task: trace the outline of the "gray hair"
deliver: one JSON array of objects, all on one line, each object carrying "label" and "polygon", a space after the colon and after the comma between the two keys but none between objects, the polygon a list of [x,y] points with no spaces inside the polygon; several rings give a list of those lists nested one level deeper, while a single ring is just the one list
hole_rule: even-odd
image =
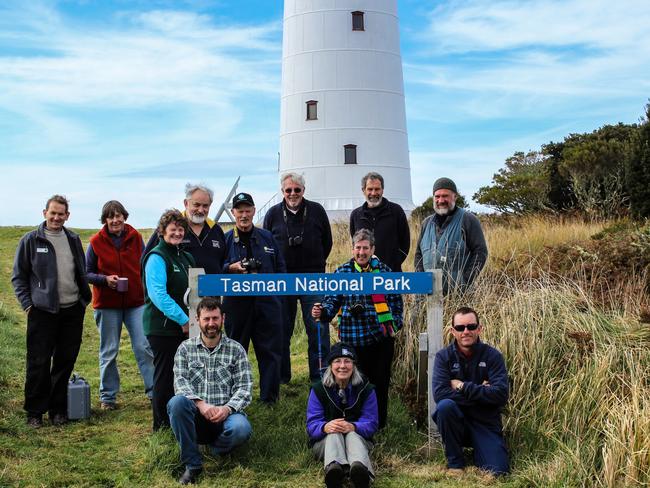
[{"label": "gray hair", "polygon": [[292,172],[282,174],[280,179],[281,187],[282,189],[284,186],[284,182],[289,179],[301,186],[303,188],[305,188],[305,182],[304,177],[300,174]]},{"label": "gray hair", "polygon": [[[323,372],[322,382],[323,386],[328,387],[333,387],[337,386],[337,384],[331,369],[331,365]],[[354,386],[356,386],[363,383],[363,378],[358,369],[355,363],[353,366],[353,371],[350,379],[350,383]]]},{"label": "gray hair", "polygon": [[374,232],[368,229],[362,228],[355,232],[352,238],[353,245],[361,241],[368,240],[371,246],[375,246],[375,239]]},{"label": "gray hair", "polygon": [[381,188],[384,189],[384,179],[379,173],[373,172],[369,172],[362,178],[361,183],[361,187],[363,191],[366,187],[366,184],[368,180],[379,180],[381,185]]},{"label": "gray hair", "polygon": [[190,183],[188,182],[185,186],[185,198],[189,200],[196,191],[202,191],[208,194],[211,203],[213,202],[214,196],[214,191],[209,188],[205,185],[201,183],[197,184]]}]

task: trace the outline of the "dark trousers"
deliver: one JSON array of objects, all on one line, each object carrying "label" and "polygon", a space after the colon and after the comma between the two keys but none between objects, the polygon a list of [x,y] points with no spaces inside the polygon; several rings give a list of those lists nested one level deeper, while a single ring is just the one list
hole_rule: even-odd
[{"label": "dark trousers", "polygon": [[291,378],[290,345],[297,313],[297,304],[299,299],[301,305],[302,315],[308,341],[308,354],[309,376],[312,382],[320,379],[322,370],[327,366],[326,359],[329,354],[330,346],[329,323],[317,323],[311,316],[313,305],[322,301],[322,297],[314,295],[283,296],[284,314],[283,343],[281,369],[281,380],[287,384]]},{"label": "dark trousers", "polygon": [[509,470],[509,460],[500,422],[490,424],[471,419],[464,415],[460,407],[452,399],[443,399],[437,405],[436,411],[433,415],[433,419],[436,423],[444,445],[448,468],[464,468],[465,464],[463,452],[463,447],[472,447],[474,452],[474,462],[478,468],[490,471],[496,474],[506,474]]},{"label": "dark trousers", "polygon": [[272,403],[278,400],[280,387],[280,371],[282,347],[282,333],[283,321],[281,300],[277,297],[224,297],[224,307],[226,315],[225,328],[228,337],[238,342],[247,352],[250,341],[252,341],[257,360],[260,380],[260,401]]},{"label": "dark trousers", "polygon": [[27,320],[25,401],[24,408],[29,415],[38,416],[49,411],[50,415],[67,413],[67,385],[78,355],[81,343],[85,308],[80,302],[71,307],[63,308],[57,313],[49,313],[34,307],[30,309]]},{"label": "dark trousers", "polygon": [[355,346],[358,360],[357,362],[358,366],[361,371],[375,387],[378,406],[379,424],[379,428],[385,427],[387,419],[388,403],[388,392],[390,384],[391,370],[394,353],[394,338],[388,337],[380,341],[366,346]]},{"label": "dark trousers", "polygon": [[147,337],[153,353],[153,362],[154,366],[152,406],[153,414],[153,430],[155,431],[163,427],[169,427],[170,423],[167,411],[167,403],[174,395],[174,375],[173,371],[174,357],[179,345],[185,340],[185,336],[161,336],[149,335]]}]

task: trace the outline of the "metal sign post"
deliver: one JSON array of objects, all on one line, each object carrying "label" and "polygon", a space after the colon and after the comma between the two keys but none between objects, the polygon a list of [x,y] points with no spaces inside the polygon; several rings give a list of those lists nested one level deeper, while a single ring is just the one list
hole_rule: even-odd
[{"label": "metal sign post", "polygon": [[436,408],[435,401],[433,397],[433,387],[432,383],[435,354],[443,347],[443,303],[442,280],[442,270],[437,269],[433,271],[433,293],[427,297],[427,353],[428,365],[427,369],[428,373],[428,408],[429,446],[431,449],[433,440],[439,437],[437,426],[433,420],[432,416]]}]

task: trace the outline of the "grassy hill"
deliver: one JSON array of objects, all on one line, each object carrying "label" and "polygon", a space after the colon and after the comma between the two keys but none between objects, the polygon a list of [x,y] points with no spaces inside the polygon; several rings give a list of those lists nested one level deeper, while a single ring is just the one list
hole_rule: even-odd
[{"label": "grassy hill", "polygon": [[[650,479],[650,327],[639,320],[648,302],[641,269],[627,275],[627,285],[615,284],[606,297],[597,276],[580,276],[580,262],[569,272],[559,273],[551,259],[558,246],[587,249],[592,235],[603,230],[602,224],[534,220],[488,224],[486,231],[492,258],[473,295],[451,298],[446,305],[447,312],[463,302],[478,308],[486,325],[485,340],[503,350],[511,377],[511,399],[504,420],[513,463],[513,473],[504,479],[491,480],[473,468],[457,479],[446,477],[442,452],[438,448],[427,454],[425,434],[418,430],[404,404],[414,375],[417,333],[425,328],[422,310],[413,296],[408,300],[405,329],[399,336],[399,351],[388,428],[378,436],[373,458],[377,469],[376,487],[422,487],[436,482],[442,487],[497,486],[646,486]],[[174,486],[181,471],[176,444],[170,432],[151,433],[151,413],[125,333],[119,360],[122,385],[118,411],[105,412],[98,410],[98,335],[91,311],[87,311],[82,349],[75,369],[91,383],[93,407],[91,420],[33,431],[25,426],[23,407],[25,321],[11,290],[10,277],[15,247],[26,228],[0,228],[0,439],[0,486]],[[270,409],[254,401],[248,411],[255,432],[248,446],[224,458],[208,458],[200,486],[239,487],[322,487],[322,469],[305,446],[304,413],[308,391],[305,334],[298,333],[292,346],[294,381],[282,387],[280,403]],[[335,249],[327,266],[331,269],[349,256],[347,231],[335,228]],[[84,230],[80,232],[85,242],[94,231]]]}]

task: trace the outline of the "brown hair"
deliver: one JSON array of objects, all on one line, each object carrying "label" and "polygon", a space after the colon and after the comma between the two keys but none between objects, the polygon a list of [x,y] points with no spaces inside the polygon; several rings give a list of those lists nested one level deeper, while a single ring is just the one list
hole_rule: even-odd
[{"label": "brown hair", "polygon": [[65,210],[67,214],[68,213],[69,203],[66,197],[58,194],[55,194],[48,199],[45,206],[45,210],[48,210],[49,208],[50,203],[53,202],[61,204],[65,206]]},{"label": "brown hair", "polygon": [[187,221],[185,217],[179,210],[175,209],[167,209],[161,216],[158,223],[156,230],[159,236],[163,236],[165,230],[169,225],[173,223],[180,226],[184,228],[185,232],[188,232],[188,226]]},{"label": "brown hair", "polygon": [[119,201],[115,200],[110,200],[103,205],[100,220],[102,224],[106,223],[107,219],[112,217],[119,213],[123,215],[125,222],[129,215],[128,211],[125,208]]},{"label": "brown hair", "polygon": [[197,306],[196,310],[196,314],[198,318],[202,310],[207,310],[212,311],[218,309],[222,315],[223,314],[223,310],[221,301],[215,297],[205,297],[200,300]]},{"label": "brown hair", "polygon": [[477,325],[480,325],[480,322],[478,313],[473,309],[469,307],[464,306],[457,309],[452,316],[451,323],[452,327],[454,324],[454,320],[457,315],[461,315],[472,314],[475,316]]}]

